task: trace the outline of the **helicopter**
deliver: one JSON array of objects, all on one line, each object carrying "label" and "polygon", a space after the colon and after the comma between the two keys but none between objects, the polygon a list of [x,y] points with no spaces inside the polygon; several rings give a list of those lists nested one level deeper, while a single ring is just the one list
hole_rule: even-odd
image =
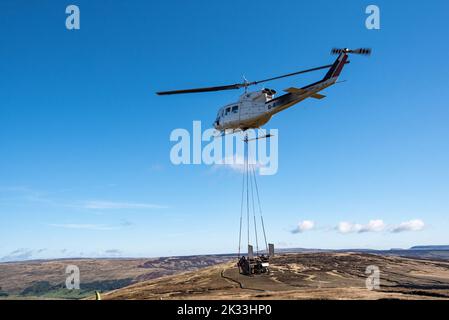
[{"label": "helicopter", "polygon": [[[245,131],[251,129],[258,129],[271,120],[272,116],[308,98],[321,99],[326,97],[318,92],[336,83],[345,65],[349,63],[348,58],[349,54],[371,55],[371,48],[363,48],[352,50],[347,48],[339,49],[335,48],[331,50],[331,54],[338,54],[337,58],[333,64],[318,67],[299,71],[258,81],[249,82],[245,79],[243,83],[239,83],[220,86],[156,92],[156,94],[161,96],[168,95],[232,90],[244,88],[244,92],[239,98],[237,102],[231,103],[224,106],[219,109],[215,120],[212,126],[223,135],[240,131]],[[300,88],[292,87],[285,89],[286,94],[275,97],[276,91],[272,89],[266,88],[258,91],[248,92],[248,87],[259,84],[279,79],[315,71],[323,69],[329,69],[323,79],[308,85]]]}]

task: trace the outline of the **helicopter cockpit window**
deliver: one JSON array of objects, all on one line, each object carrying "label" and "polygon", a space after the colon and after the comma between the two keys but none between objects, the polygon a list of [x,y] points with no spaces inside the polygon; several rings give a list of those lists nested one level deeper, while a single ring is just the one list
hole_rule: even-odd
[{"label": "helicopter cockpit window", "polygon": [[238,113],[238,106],[233,106],[232,109],[232,113]]},{"label": "helicopter cockpit window", "polygon": [[229,106],[227,109],[226,107],[225,116],[226,116],[230,113],[231,109]]}]

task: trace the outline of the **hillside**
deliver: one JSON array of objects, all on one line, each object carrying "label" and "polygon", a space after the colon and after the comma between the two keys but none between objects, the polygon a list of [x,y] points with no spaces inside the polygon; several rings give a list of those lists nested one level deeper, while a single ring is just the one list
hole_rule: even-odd
[{"label": "hillside", "polygon": [[[280,254],[272,260],[271,274],[249,278],[238,273],[232,255],[219,255],[138,259],[74,259],[43,261],[34,261],[0,264],[0,298],[15,299],[73,299],[92,298],[96,290],[103,292],[103,299],[284,299],[371,299],[394,298],[404,299],[441,298],[449,298],[449,261],[439,260],[425,260],[421,255],[416,258],[393,256],[391,251],[383,255],[361,252],[318,252],[286,253]],[[66,276],[65,271],[66,266],[71,264],[79,266],[81,274],[81,290],[70,291],[64,288]],[[365,270],[368,265],[377,265],[381,272],[381,291],[368,291],[365,286],[366,277]]]},{"label": "hillside", "polygon": [[[197,271],[168,276],[139,283],[104,294],[102,299],[417,299],[430,298],[449,299],[449,262],[419,260],[407,258],[375,255],[363,253],[305,253],[301,254],[283,254],[273,259],[270,275],[247,277],[239,274],[234,262],[230,262],[210,267]],[[379,267],[381,272],[381,289],[377,291],[370,291],[366,289],[366,266],[375,265]]]},{"label": "hillside", "polygon": [[[138,282],[187,271],[196,270],[230,260],[230,256],[211,255],[209,256],[194,256],[145,259],[71,259],[40,261],[33,261],[9,263],[0,263],[0,298],[65,298],[78,299],[90,296],[96,291],[108,291],[126,286]],[[80,270],[80,290],[65,290],[65,281],[68,276],[65,272],[67,265],[77,265]]]}]

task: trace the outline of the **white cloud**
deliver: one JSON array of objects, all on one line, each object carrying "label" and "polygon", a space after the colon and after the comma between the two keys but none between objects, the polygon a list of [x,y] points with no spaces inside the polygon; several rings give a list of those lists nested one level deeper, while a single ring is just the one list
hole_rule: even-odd
[{"label": "white cloud", "polygon": [[84,204],[83,208],[90,209],[164,209],[168,207],[160,205],[155,204],[145,203],[120,202],[105,201],[89,201],[85,203]]},{"label": "white cloud", "polygon": [[126,253],[119,249],[114,248],[103,250],[102,249],[89,252],[72,251],[66,248],[62,249],[53,250],[44,248],[40,249],[20,248],[15,250],[4,256],[0,256],[0,263],[5,262],[16,262],[33,260],[40,259],[50,259],[73,258],[114,258],[126,256]]},{"label": "white cloud", "polygon": [[293,231],[292,229],[292,233],[303,233],[303,232],[312,230],[315,226],[315,222],[309,220],[299,221],[297,228],[296,227]]},{"label": "white cloud", "polygon": [[385,230],[386,226],[383,220],[377,219],[378,220],[373,220],[369,221],[369,223],[364,225],[362,224],[347,222],[340,222],[337,227],[336,229],[341,233],[345,234],[352,233],[374,232],[380,232],[384,230]]},{"label": "white cloud", "polygon": [[389,231],[387,232],[397,233],[409,231],[418,231],[422,230],[425,226],[424,221],[417,219],[403,222],[396,226],[387,226],[383,220],[378,219],[376,220],[372,220],[367,224],[362,224],[347,222],[340,222],[336,228],[340,233],[344,234],[353,233],[376,232]]},{"label": "white cloud", "polygon": [[380,232],[384,230],[385,230],[386,226],[383,220],[378,219],[376,220],[372,220],[366,225],[362,226],[362,227],[359,231],[360,233],[365,232]]},{"label": "white cloud", "polygon": [[59,228],[74,229],[96,230],[98,231],[117,230],[121,228],[117,226],[112,226],[96,224],[50,224],[50,226]]},{"label": "white cloud", "polygon": [[354,232],[358,232],[361,228],[361,225],[359,224],[355,224],[348,222],[340,222],[337,227],[336,229],[341,233],[345,234]]},{"label": "white cloud", "polygon": [[414,219],[416,220],[412,220],[400,223],[399,225],[392,229],[392,232],[397,233],[409,231],[418,231],[422,230],[425,226],[425,224],[422,220],[418,219]]},{"label": "white cloud", "polygon": [[[218,168],[225,168],[242,173],[245,171],[245,160],[243,156],[238,154],[237,154],[230,156],[226,157],[214,164],[213,168],[217,169]],[[262,165],[260,162],[253,159],[254,160],[250,160],[249,165],[256,169],[266,168],[266,166]]]},{"label": "white cloud", "polygon": [[2,257],[0,257],[0,262],[20,261],[24,261],[34,259],[36,255],[38,256],[47,250],[48,249],[36,249],[20,248],[11,252],[7,255]]}]

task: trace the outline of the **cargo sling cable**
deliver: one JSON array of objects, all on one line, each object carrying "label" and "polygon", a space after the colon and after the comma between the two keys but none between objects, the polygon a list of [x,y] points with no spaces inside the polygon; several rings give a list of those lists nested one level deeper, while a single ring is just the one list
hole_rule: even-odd
[{"label": "cargo sling cable", "polygon": [[[257,220],[257,210],[260,217],[261,228],[263,233],[265,249],[268,256],[269,251],[266,234],[265,225],[263,217],[259,192],[256,176],[256,169],[254,164],[250,163],[248,155],[248,142],[250,141],[246,135],[244,141],[245,142],[244,155],[244,166],[242,184],[240,219],[239,232],[239,245],[238,252],[239,266],[242,261],[248,260],[250,263],[254,263],[254,261],[249,261],[252,258],[250,253],[251,241],[251,223],[254,230],[254,237],[256,249],[256,261],[260,256],[262,251],[259,247],[259,242]],[[246,210],[246,225],[248,252],[247,258],[242,257],[241,247],[242,245],[242,234],[244,214]],[[258,208],[256,210],[256,199]],[[267,138],[270,136],[260,137],[263,138]],[[247,273],[252,273],[250,269]]]}]

